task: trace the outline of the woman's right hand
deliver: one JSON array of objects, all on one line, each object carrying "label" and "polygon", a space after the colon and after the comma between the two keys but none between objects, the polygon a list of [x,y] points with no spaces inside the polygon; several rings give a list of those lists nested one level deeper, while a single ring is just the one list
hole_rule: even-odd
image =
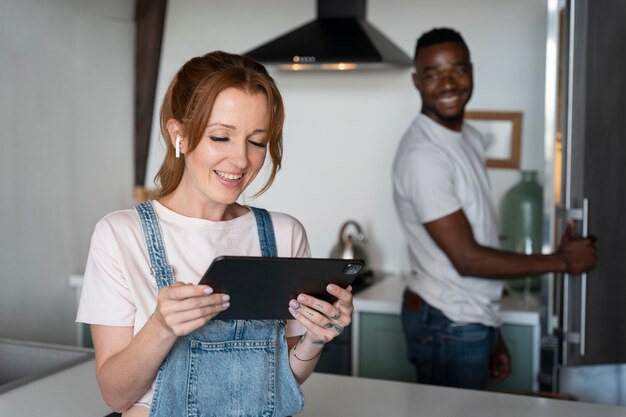
[{"label": "woman's right hand", "polygon": [[197,285],[179,282],[175,282],[173,285],[161,288],[158,293],[157,300],[157,306],[153,316],[167,332],[174,336],[184,336],[201,327],[218,314],[230,306],[228,294],[213,293],[213,289],[206,285]]}]

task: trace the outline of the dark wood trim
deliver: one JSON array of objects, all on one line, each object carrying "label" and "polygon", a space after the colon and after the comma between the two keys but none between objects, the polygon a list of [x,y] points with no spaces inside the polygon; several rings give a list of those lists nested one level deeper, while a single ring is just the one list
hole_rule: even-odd
[{"label": "dark wood trim", "polygon": [[135,9],[135,25],[136,29],[135,50],[135,105],[134,180],[135,186],[144,186],[146,175],[147,161],[149,152],[150,138],[161,48],[167,0],[136,0]]}]

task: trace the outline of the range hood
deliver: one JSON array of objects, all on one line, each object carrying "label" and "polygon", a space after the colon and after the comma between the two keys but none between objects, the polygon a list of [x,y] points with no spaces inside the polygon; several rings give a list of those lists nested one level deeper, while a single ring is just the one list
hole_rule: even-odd
[{"label": "range hood", "polygon": [[244,54],[264,64],[275,66],[282,70],[298,71],[305,70],[335,70],[382,69],[412,66],[412,59],[373,26],[365,20],[366,0],[317,0],[317,18]]}]

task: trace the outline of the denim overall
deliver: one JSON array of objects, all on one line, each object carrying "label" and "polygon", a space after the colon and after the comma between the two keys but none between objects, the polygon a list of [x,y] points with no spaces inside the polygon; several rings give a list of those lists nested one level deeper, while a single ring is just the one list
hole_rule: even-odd
[{"label": "denim overall", "polygon": [[[277,320],[211,320],[205,325],[186,336],[179,337],[158,371],[149,417],[165,417],[184,416],[189,417],[220,416],[254,417],[263,416],[285,416],[301,412],[304,406],[304,397],[290,369],[285,335],[284,322]],[[156,280],[159,289],[174,284],[174,271],[168,262],[159,225],[152,202],[148,201],[136,206],[148,250],[152,274]],[[251,208],[256,219],[262,256],[277,256],[275,237],[271,218],[265,209]]]}]

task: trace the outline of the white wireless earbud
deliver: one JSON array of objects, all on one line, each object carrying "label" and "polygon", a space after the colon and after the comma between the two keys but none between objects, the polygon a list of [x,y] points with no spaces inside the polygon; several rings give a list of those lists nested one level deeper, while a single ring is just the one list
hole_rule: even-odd
[{"label": "white wireless earbud", "polygon": [[180,135],[177,134],[175,144],[175,156],[176,158],[180,158],[180,148],[181,140]]}]

